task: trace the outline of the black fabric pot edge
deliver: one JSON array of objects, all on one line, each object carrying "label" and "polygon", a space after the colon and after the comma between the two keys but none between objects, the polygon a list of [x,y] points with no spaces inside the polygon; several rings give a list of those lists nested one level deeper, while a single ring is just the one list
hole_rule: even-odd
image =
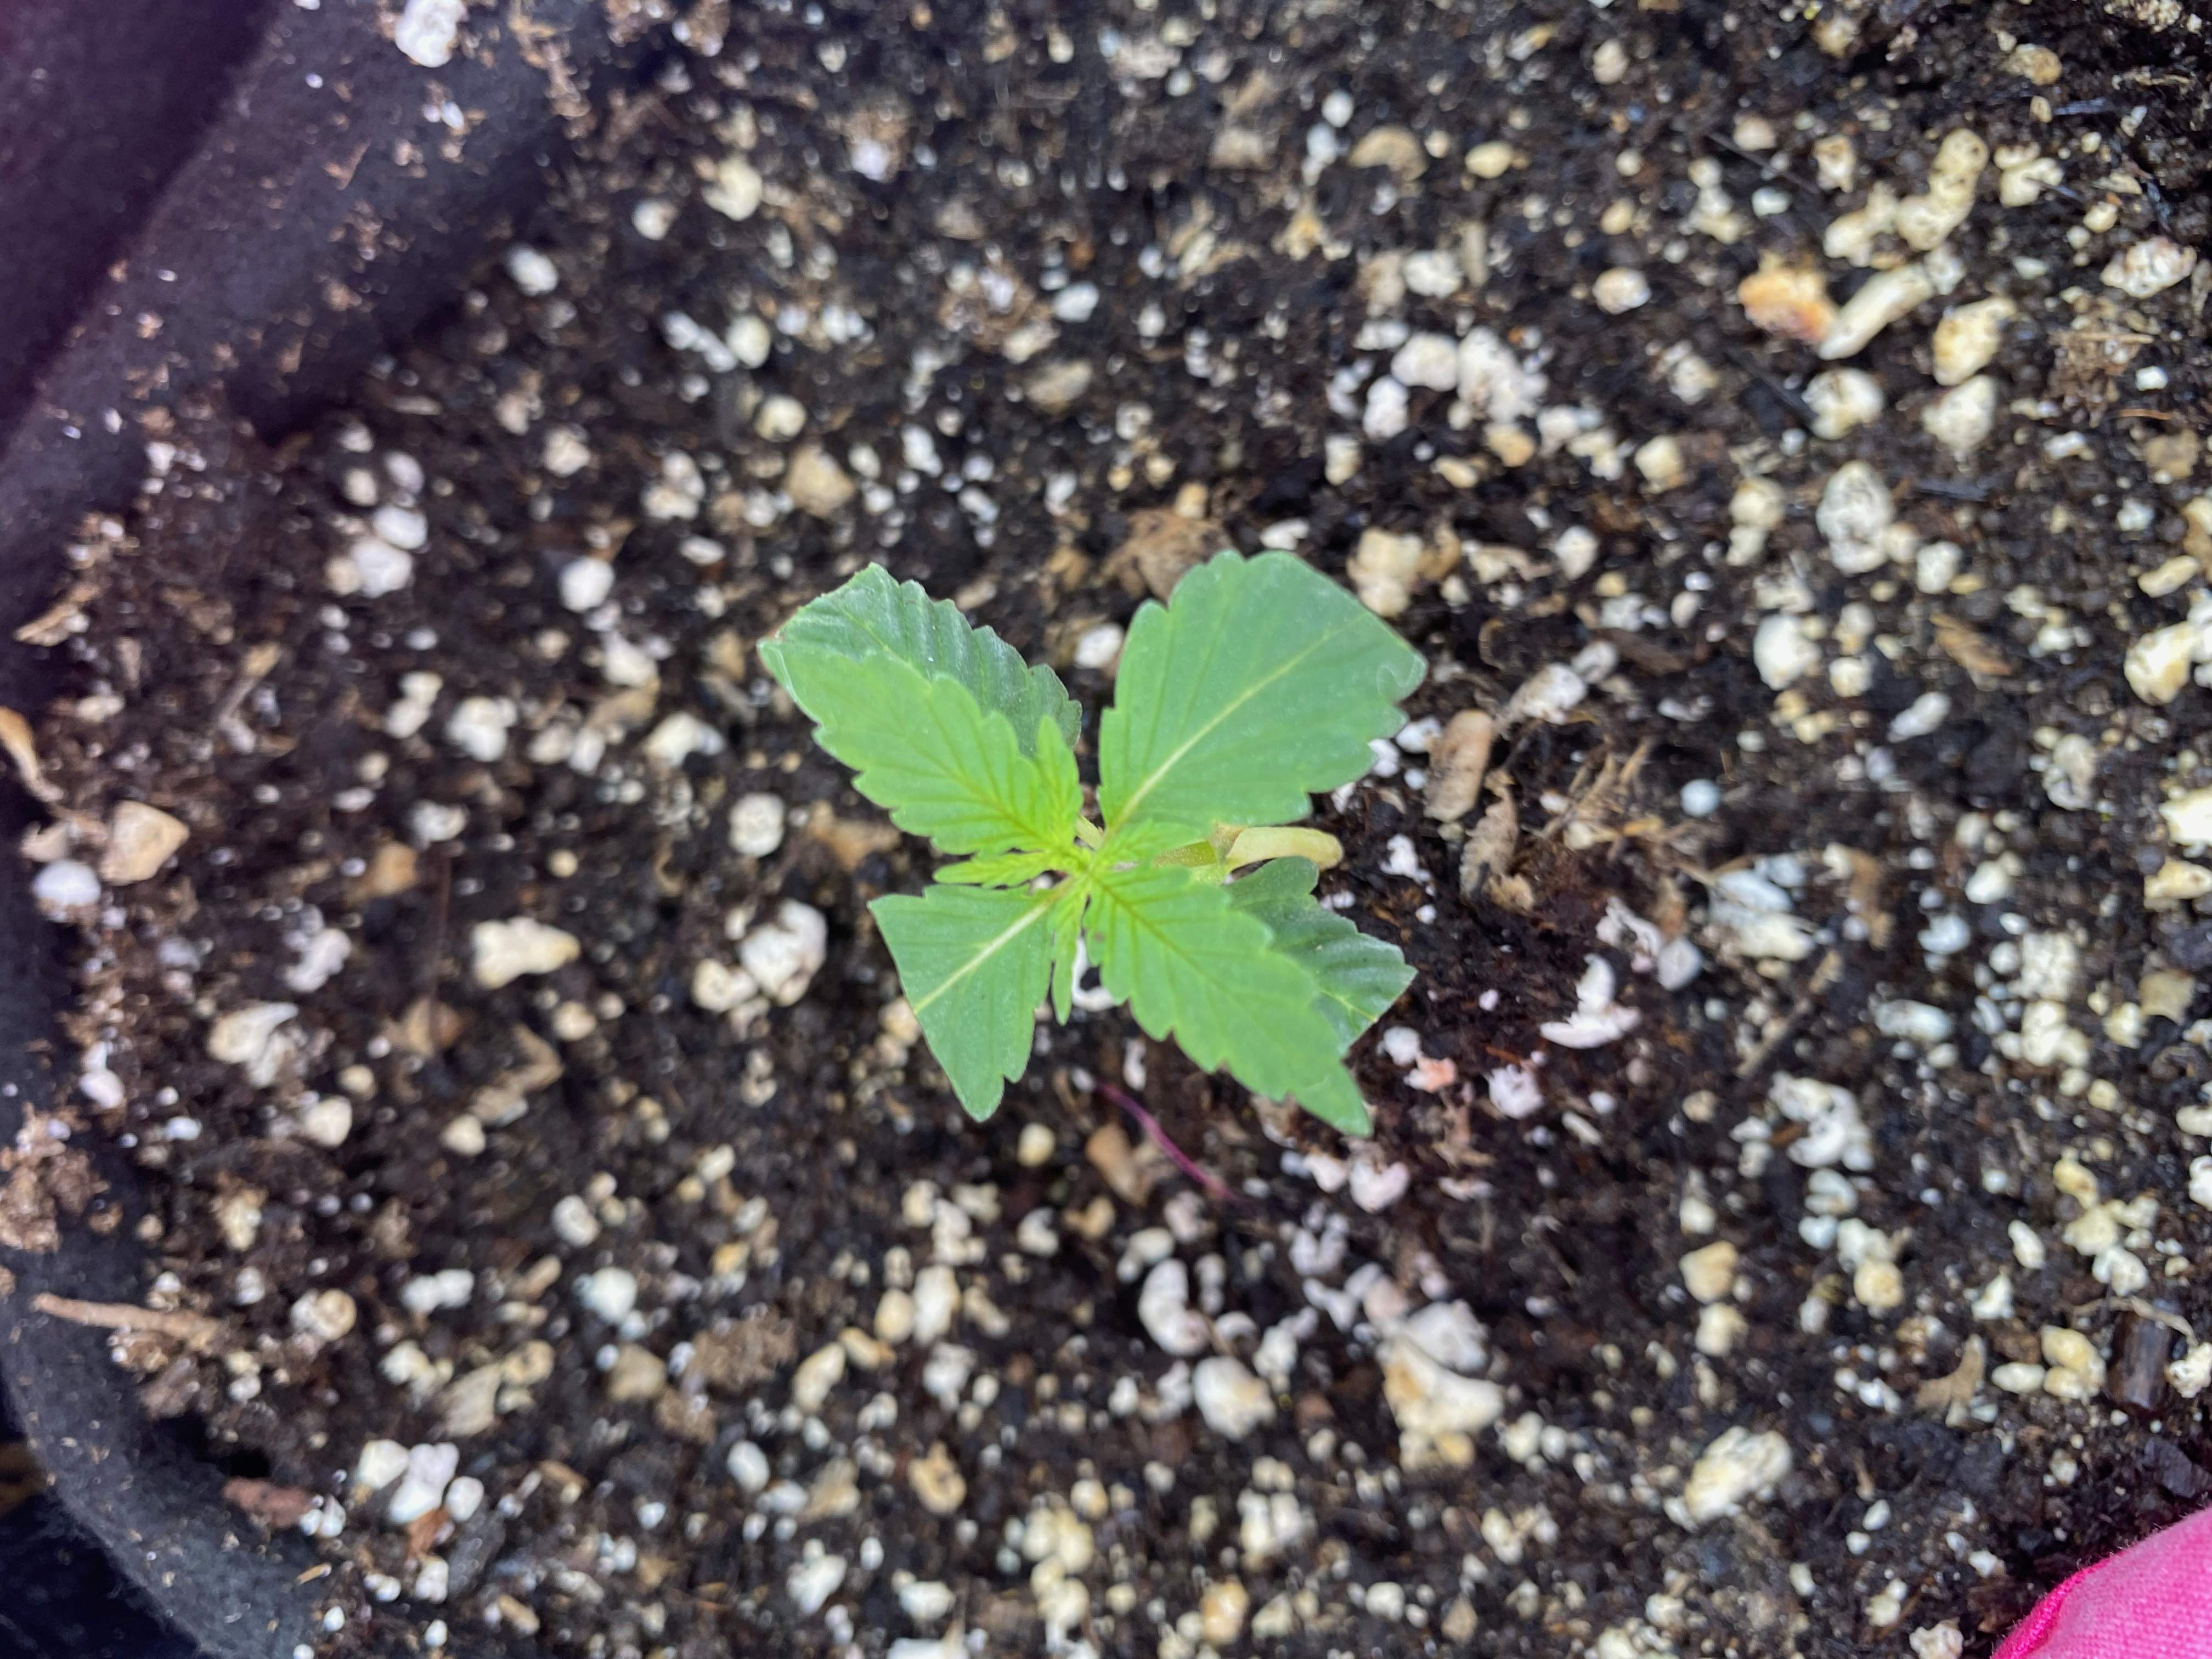
[{"label": "black fabric pot edge", "polygon": [[[553,0],[468,13],[464,49],[435,70],[413,64],[386,38],[370,0],[326,0],[319,11],[278,5],[230,93],[54,357],[0,462],[0,705],[33,716],[60,689],[67,665],[10,637],[49,601],[70,530],[88,512],[127,506],[143,468],[144,415],[192,396],[218,398],[274,437],[342,390],[455,293],[463,271],[542,197],[544,176],[585,109],[574,88],[621,78],[641,53],[611,37],[597,0]],[[40,1293],[136,1304],[144,1297],[144,1264],[131,1230],[143,1206],[134,1168],[105,1146],[91,1149],[118,1224],[104,1231],[64,1224],[58,1248],[46,1255],[0,1250],[15,1289],[0,1298],[0,1384],[66,1507],[168,1620],[219,1659],[284,1659],[323,1644],[383,1651],[325,1626],[313,1549],[296,1533],[270,1537],[222,1498],[222,1474],[177,1426],[150,1423],[101,1333],[35,1311]],[[55,1023],[70,994],[61,935],[34,910],[22,861],[0,855],[0,1146],[12,1146],[27,1115],[52,1111],[74,1066]],[[39,814],[9,771],[0,784],[0,835],[10,847]],[[434,93],[477,116],[464,137],[424,119]],[[447,1653],[516,1653],[495,1637],[456,1626]]]}]

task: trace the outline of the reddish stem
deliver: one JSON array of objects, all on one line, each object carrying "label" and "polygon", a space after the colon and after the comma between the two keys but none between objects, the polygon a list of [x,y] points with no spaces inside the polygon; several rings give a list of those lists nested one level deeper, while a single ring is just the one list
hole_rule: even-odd
[{"label": "reddish stem", "polygon": [[1100,1081],[1097,1090],[1137,1121],[1152,1143],[1168,1156],[1182,1171],[1219,1201],[1235,1206],[1243,1201],[1220,1179],[1198,1164],[1170,1139],[1155,1118],[1131,1096],[1111,1083]]}]

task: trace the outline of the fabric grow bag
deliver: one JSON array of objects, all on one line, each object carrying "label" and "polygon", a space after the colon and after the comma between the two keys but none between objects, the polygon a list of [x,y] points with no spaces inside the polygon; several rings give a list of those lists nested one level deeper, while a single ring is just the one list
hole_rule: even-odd
[{"label": "fabric grow bag", "polygon": [[[9,296],[9,337],[0,347],[0,705],[34,716],[62,685],[60,662],[12,638],[49,601],[70,531],[85,513],[127,506],[143,465],[143,415],[192,394],[216,394],[270,437],[279,436],[453,295],[465,270],[539,199],[548,169],[588,120],[586,89],[623,76],[641,53],[642,23],[659,11],[584,0],[526,0],[467,10],[447,61],[418,63],[392,40],[397,10],[367,1],[27,0],[0,13],[0,290]],[[223,1475],[176,1425],[149,1423],[101,1333],[34,1312],[39,1292],[124,1303],[143,1298],[133,1168],[101,1148],[94,1157],[125,1221],[104,1238],[78,1226],[50,1254],[0,1251],[15,1287],[0,1299],[0,1387],[64,1506],[167,1619],[218,1659],[286,1659],[317,1638],[310,1546],[295,1534],[269,1538],[221,1497]],[[10,855],[0,866],[0,1147],[54,1097],[54,1018],[68,993],[61,937],[31,905],[25,865]],[[36,813],[9,769],[0,769],[0,835],[11,845]]]}]

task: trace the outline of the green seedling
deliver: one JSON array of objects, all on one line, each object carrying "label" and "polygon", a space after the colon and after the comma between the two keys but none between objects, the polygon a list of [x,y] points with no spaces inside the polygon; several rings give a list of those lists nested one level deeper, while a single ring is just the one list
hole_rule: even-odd
[{"label": "green seedling", "polygon": [[1413,977],[1398,951],[1322,907],[1313,896],[1318,870],[1341,856],[1334,837],[1297,826],[1312,796],[1359,777],[1425,670],[1420,657],[1343,590],[1290,555],[1223,553],[1185,574],[1169,604],[1145,603],[1128,628],[1113,706],[1100,721],[1096,817],[1088,816],[1075,758],[1082,713],[1048,666],[1030,666],[993,632],[873,565],[799,611],[761,649],[762,659],[817,726],[817,738],[900,828],[957,857],[922,895],[878,898],[872,908],[921,1030],[967,1112],[987,1119],[1027,1065],[1041,1005],[1068,1019],[1082,951],[1150,1037],[1175,1040],[1195,1062],[1354,1134],[1370,1132],[1370,1118],[1342,1056]]}]

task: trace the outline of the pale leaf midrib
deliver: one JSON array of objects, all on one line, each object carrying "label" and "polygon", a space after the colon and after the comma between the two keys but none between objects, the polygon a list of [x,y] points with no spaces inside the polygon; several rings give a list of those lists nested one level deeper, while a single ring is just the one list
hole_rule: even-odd
[{"label": "pale leaf midrib", "polygon": [[916,1017],[957,985],[981,969],[985,963],[1049,912],[1049,903],[1033,904],[1018,920],[992,939],[952,974],[942,981],[927,994],[909,1006]]},{"label": "pale leaf midrib", "polygon": [[1098,896],[1112,904],[1159,948],[1177,959],[1212,994],[1250,1007],[1258,1006],[1253,1000],[1239,995],[1232,969],[1224,978],[1218,966],[1218,951],[1206,958],[1194,954],[1168,928],[1142,906],[1115,890],[1110,883],[1101,882],[1096,890]]},{"label": "pale leaf midrib", "polygon": [[1297,669],[1306,659],[1334,642],[1353,625],[1349,623],[1316,638],[1308,647],[1248,687],[1241,695],[1223,706],[1212,718],[1192,733],[1180,746],[1163,760],[1139,787],[1122,800],[1118,823],[1132,822],[1141,802],[1194,747],[1208,737],[1243,706],[1273,683]]}]

